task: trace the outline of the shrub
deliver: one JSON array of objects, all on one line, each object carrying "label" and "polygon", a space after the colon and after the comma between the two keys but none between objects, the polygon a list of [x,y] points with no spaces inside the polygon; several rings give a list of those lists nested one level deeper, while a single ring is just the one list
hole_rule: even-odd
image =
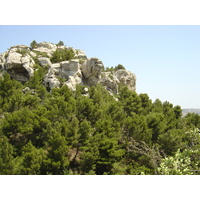
[{"label": "shrub", "polygon": [[33,40],[30,45],[31,48],[33,49],[37,47],[38,43],[37,44],[36,40]]},{"label": "shrub", "polygon": [[123,65],[119,64],[115,67],[107,67],[104,69],[102,70],[105,72],[111,72],[116,71],[120,69],[124,69],[125,71],[125,67]]},{"label": "shrub", "polygon": [[17,49],[16,52],[22,54],[22,56],[24,56],[29,53],[28,50],[24,49]]},{"label": "shrub", "polygon": [[62,41],[58,41],[60,42],[56,45],[59,46],[64,46],[64,42]]},{"label": "shrub", "polygon": [[48,54],[45,52],[34,51],[32,52],[37,53],[35,54],[39,57],[45,57],[49,58]]},{"label": "shrub", "polygon": [[63,61],[67,61],[74,58],[75,56],[75,55],[72,49],[68,50],[69,49],[57,49],[52,55],[51,59],[50,59],[52,63],[57,63]]},{"label": "shrub", "polygon": [[125,67],[123,65],[119,64],[113,69],[116,71],[120,69],[124,69],[125,71]]}]

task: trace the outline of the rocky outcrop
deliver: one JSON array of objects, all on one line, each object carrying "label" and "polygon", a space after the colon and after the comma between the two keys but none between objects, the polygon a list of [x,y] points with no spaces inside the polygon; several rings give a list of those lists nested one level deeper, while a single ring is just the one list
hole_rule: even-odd
[{"label": "rocky outcrop", "polygon": [[45,53],[50,57],[54,51],[56,51],[57,47],[56,45],[51,43],[46,42],[42,42],[38,44],[37,43],[37,47],[33,49],[34,50],[32,51]]},{"label": "rocky outcrop", "polygon": [[119,69],[119,70],[111,72],[103,72],[101,73],[101,77],[99,82],[103,84],[102,85],[106,87],[106,89],[115,93],[118,93],[118,88],[120,83],[122,86],[126,86],[131,90],[136,90],[136,78],[135,74],[132,73],[128,71],[123,69]]},{"label": "rocky outcrop", "polygon": [[136,90],[136,75],[129,71],[121,69],[120,69],[116,71],[115,74],[116,78],[118,79],[120,84],[124,86],[126,86],[131,90]]},{"label": "rocky outcrop", "polygon": [[96,85],[99,81],[101,72],[103,68],[103,64],[102,61],[101,61],[97,58],[91,58],[86,60],[82,63],[81,67],[83,76],[83,80],[84,84],[89,85],[89,86]]},{"label": "rocky outcrop", "polygon": [[51,66],[52,64],[49,58],[43,57],[39,57],[38,60],[42,66],[43,67],[47,66]]},{"label": "rocky outcrop", "polygon": [[[101,84],[106,87],[107,90],[114,93],[118,93],[119,84],[126,86],[131,90],[136,90],[136,78],[134,74],[130,72],[123,69],[120,69],[116,71],[102,72],[104,67],[102,61],[94,57],[88,59],[84,51],[75,49],[71,47],[62,46],[58,46],[51,43],[43,42],[38,44],[33,50],[27,46],[23,45],[19,45],[12,47],[7,51],[1,54],[0,55],[0,71],[7,71],[11,76],[13,78],[19,81],[24,82],[28,81],[30,77],[34,74],[35,66],[35,60],[43,67],[48,67],[48,71],[44,78],[44,84],[50,89],[57,87],[59,87],[61,83],[68,86],[70,89],[75,90],[77,84],[92,86],[100,83]],[[67,60],[57,63],[52,64],[51,59],[52,54],[58,49],[69,49],[73,51],[75,55],[75,59]]]},{"label": "rocky outcrop", "polygon": [[113,72],[103,72],[101,73],[101,77],[100,81],[102,85],[106,87],[106,89],[115,93],[118,93],[118,86],[120,82],[119,81],[115,75],[115,73]]},{"label": "rocky outcrop", "polygon": [[51,88],[58,87],[60,84],[59,78],[64,79],[64,84],[66,84],[70,89],[75,90],[77,84],[83,84],[82,79],[82,74],[80,66],[79,61],[78,59],[73,59],[70,61],[64,61],[59,63],[55,63],[51,65],[48,72],[45,77],[45,84]]},{"label": "rocky outcrop", "polygon": [[30,50],[27,46],[24,45],[18,46],[12,48],[4,54],[4,58],[2,60],[5,62],[0,64],[3,71],[7,71],[11,76],[13,78],[22,82],[25,82],[29,80],[30,76],[32,76],[34,72],[34,71],[33,67],[35,63],[31,56],[28,54]]}]

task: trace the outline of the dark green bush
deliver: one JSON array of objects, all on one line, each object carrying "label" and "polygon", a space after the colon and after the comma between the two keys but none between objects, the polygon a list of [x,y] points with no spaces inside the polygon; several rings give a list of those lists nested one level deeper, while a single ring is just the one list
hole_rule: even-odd
[{"label": "dark green bush", "polygon": [[37,56],[40,57],[45,57],[49,58],[48,54],[45,52],[34,51],[34,54],[35,52]]},{"label": "dark green bush", "polygon": [[51,60],[52,63],[56,63],[64,61],[67,61],[74,58],[75,56],[75,55],[72,49],[57,49],[53,54],[50,60]]},{"label": "dark green bush", "polygon": [[24,56],[30,52],[26,49],[17,49],[16,52],[22,54],[22,56]]},{"label": "dark green bush", "polygon": [[58,41],[60,42],[56,45],[59,46],[64,46],[64,42],[62,41]]},{"label": "dark green bush", "polygon": [[125,67],[123,65],[119,64],[113,69],[116,71],[120,69],[124,69],[125,71]]},{"label": "dark green bush", "polygon": [[37,44],[36,40],[33,40],[30,45],[31,48],[33,49],[37,47],[38,43]]}]

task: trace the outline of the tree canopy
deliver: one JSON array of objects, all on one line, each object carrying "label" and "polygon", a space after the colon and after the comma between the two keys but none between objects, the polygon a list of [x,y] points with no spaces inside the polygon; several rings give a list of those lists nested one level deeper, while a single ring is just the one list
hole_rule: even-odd
[{"label": "tree canopy", "polygon": [[[184,117],[181,115],[182,111],[180,106],[174,106],[169,102],[162,102],[158,99],[153,103],[147,94],[138,94],[134,91],[130,91],[127,87],[121,87],[118,94],[114,98],[110,94],[103,86],[99,85],[93,86],[88,88],[88,94],[84,93],[84,86],[77,86],[76,91],[72,91],[65,85],[59,88],[54,88],[49,92],[43,84],[44,72],[45,69],[39,67],[29,81],[24,84],[11,79],[9,75],[4,73],[0,80],[0,174],[61,174],[65,175],[76,174],[86,175],[89,174],[106,175],[122,174],[126,175],[131,174],[199,174],[200,160],[199,162],[200,148],[200,116],[196,114],[188,114]],[[69,59],[73,57],[73,53],[70,51],[62,52],[58,50],[53,54],[52,62],[58,62],[64,57]],[[31,88],[27,92],[23,92],[25,87]],[[122,66],[118,65],[118,69],[122,69]]]}]

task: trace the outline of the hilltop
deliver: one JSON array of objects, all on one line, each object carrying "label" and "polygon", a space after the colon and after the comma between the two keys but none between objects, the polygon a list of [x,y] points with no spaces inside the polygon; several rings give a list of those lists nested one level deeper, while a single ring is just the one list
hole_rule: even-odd
[{"label": "hilltop", "polygon": [[186,115],[188,113],[192,113],[199,114],[200,116],[200,109],[193,109],[189,108],[191,109],[183,109],[182,111],[183,115]]},{"label": "hilltop", "polygon": [[128,71],[121,65],[110,71],[106,71],[104,68],[103,62],[97,58],[88,58],[84,51],[70,47],[65,46],[61,41],[57,44],[46,42],[37,43],[36,41],[33,41],[30,46],[22,45],[18,45],[11,47],[5,52],[0,55],[0,69],[2,72],[5,71],[13,78],[24,83],[28,81],[34,74],[34,71],[41,67],[47,69],[44,78],[44,84],[47,88],[52,89],[61,85],[67,85],[70,89],[75,90],[77,85],[84,85],[91,86],[101,84],[108,90],[114,93],[118,93],[119,85],[123,86],[127,86],[129,89],[134,91],[136,88],[136,75]]}]

